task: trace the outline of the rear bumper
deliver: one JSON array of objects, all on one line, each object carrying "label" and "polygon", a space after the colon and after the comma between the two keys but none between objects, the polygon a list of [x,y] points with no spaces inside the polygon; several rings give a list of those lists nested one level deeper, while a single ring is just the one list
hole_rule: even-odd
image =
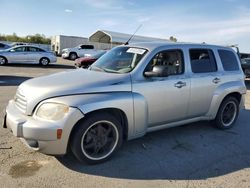
[{"label": "rear bumper", "polygon": [[[35,118],[32,116],[27,116],[21,113],[16,107],[14,101],[11,100],[8,105],[6,109],[6,114],[5,118],[4,127],[10,129],[15,136],[21,138],[27,145],[33,149],[46,154],[59,155],[65,154],[67,150],[67,147],[70,134],[73,127],[82,117],[83,119],[83,114],[76,108],[70,108],[68,114],[62,119],[58,121],[51,121],[40,119]],[[62,135],[60,139],[57,138],[57,130],[62,128]]]},{"label": "rear bumper", "polygon": [[52,63],[56,63],[57,62],[57,58],[58,57],[54,56],[50,58],[50,62]]}]

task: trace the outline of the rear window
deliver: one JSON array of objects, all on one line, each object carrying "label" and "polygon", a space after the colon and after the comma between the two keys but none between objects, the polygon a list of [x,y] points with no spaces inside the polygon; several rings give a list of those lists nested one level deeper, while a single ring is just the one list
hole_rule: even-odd
[{"label": "rear window", "polygon": [[239,70],[239,67],[237,59],[234,53],[228,50],[218,50],[219,55],[224,69],[226,71],[234,71]]},{"label": "rear window", "polygon": [[217,67],[213,52],[209,49],[191,49],[190,52],[190,56],[192,72],[195,73],[200,73],[215,72],[217,71]]}]

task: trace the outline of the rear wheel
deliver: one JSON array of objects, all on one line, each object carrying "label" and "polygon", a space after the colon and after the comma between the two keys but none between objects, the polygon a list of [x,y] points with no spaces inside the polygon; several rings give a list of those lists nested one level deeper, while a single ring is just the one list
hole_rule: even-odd
[{"label": "rear wheel", "polygon": [[90,164],[94,164],[102,162],[110,158],[114,153],[121,145],[123,140],[122,139],[122,127],[120,122],[113,116],[107,113],[98,114],[96,113],[91,115],[79,122],[78,127],[74,131],[72,137],[71,144],[70,142],[71,149],[76,158],[81,161],[84,161]]},{"label": "rear wheel", "polygon": [[232,127],[237,119],[239,111],[239,104],[238,100],[234,97],[227,97],[221,104],[220,108],[219,109],[216,117],[214,121],[216,126],[221,129],[228,129]]},{"label": "rear wheel", "polygon": [[40,60],[40,64],[43,66],[47,66],[49,64],[50,60],[49,59],[44,57],[45,58],[41,58]]},{"label": "rear wheel", "polygon": [[0,56],[0,65],[4,65],[7,64],[7,59],[4,57]]}]

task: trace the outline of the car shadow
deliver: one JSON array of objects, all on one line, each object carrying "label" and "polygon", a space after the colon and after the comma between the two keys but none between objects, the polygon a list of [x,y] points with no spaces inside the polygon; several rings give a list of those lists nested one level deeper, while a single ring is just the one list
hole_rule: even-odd
[{"label": "car shadow", "polygon": [[174,128],[167,129],[148,134],[141,138],[124,143],[122,148],[117,152],[115,156],[108,161],[104,163],[96,165],[90,165],[78,162],[71,153],[61,157],[57,157],[58,161],[66,167],[74,171],[82,173],[113,178],[139,180],[158,180],[162,179],[177,180],[193,180],[210,178],[234,172],[246,168],[250,168],[250,153],[249,149],[250,141],[250,110],[241,110],[241,112],[235,126],[231,129],[222,131],[215,128],[208,122],[200,122]]},{"label": "car shadow", "polygon": [[17,86],[19,85],[23,82],[33,77],[14,76],[4,75],[0,75],[0,86]]},{"label": "car shadow", "polygon": [[17,64],[11,63],[13,64],[8,64],[4,66],[13,67],[17,67],[32,68],[40,68],[47,69],[45,68],[60,69],[75,69],[75,66],[73,65],[57,64],[50,64],[46,66],[42,66],[38,64]]}]

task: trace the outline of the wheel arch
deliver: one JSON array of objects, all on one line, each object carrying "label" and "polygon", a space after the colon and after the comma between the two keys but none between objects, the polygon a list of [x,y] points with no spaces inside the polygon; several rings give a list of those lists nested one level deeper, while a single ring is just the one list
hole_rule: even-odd
[{"label": "wheel arch", "polygon": [[71,54],[75,54],[77,58],[79,57],[77,52],[73,51],[69,52],[69,58]]},{"label": "wheel arch", "polygon": [[209,116],[213,117],[210,119],[214,119],[216,116],[221,105],[223,101],[227,99],[228,97],[232,97],[236,98],[240,105],[241,103],[242,97],[242,93],[241,93],[238,91],[234,91],[227,93],[225,95],[218,97],[220,96],[214,97],[217,99],[212,100],[212,101],[209,112],[208,111]]},{"label": "wheel arch", "polygon": [[5,64],[9,63],[8,62],[8,60],[6,56],[2,55],[0,55],[0,57],[4,58],[6,60]]},{"label": "wheel arch", "polygon": [[233,81],[224,83],[217,87],[213,95],[208,113],[206,115],[207,118],[213,120],[216,116],[220,106],[223,101],[226,98],[230,96],[232,96],[236,98],[241,106],[243,101],[244,103],[244,96],[246,93],[246,88],[245,84],[243,80],[236,80],[238,81]]},{"label": "wheel arch", "polygon": [[69,148],[70,143],[73,138],[74,133],[75,133],[80,125],[81,122],[88,117],[94,114],[101,113],[108,113],[114,116],[120,122],[123,129],[123,140],[127,140],[128,138],[128,120],[126,115],[125,112],[120,109],[116,108],[105,108],[101,109],[98,109],[87,113],[83,115],[85,116],[79,120],[78,121],[72,128],[70,133],[67,146],[68,150],[69,150],[70,146]]}]

